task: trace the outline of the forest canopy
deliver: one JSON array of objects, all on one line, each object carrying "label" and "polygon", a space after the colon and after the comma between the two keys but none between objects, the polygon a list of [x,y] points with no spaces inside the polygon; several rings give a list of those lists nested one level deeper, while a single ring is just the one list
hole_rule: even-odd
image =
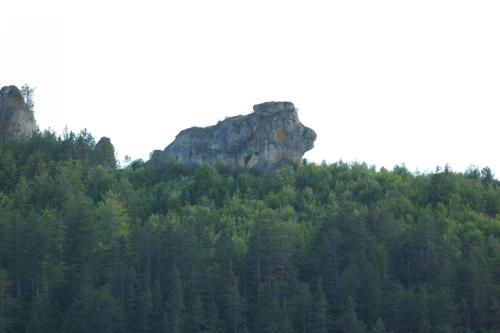
[{"label": "forest canopy", "polygon": [[210,165],[187,167],[171,162],[158,166],[138,160],[123,168],[116,168],[104,159],[91,134],[83,130],[80,134],[70,133],[61,138],[50,132],[38,133],[28,140],[18,142],[3,140],[0,144],[0,333],[15,332],[348,332],[500,332],[500,184],[489,169],[472,168],[463,173],[453,172],[447,167],[428,174],[414,174],[402,166],[379,170],[362,163],[308,164],[300,168],[284,167],[264,179],[248,169],[232,170]]}]

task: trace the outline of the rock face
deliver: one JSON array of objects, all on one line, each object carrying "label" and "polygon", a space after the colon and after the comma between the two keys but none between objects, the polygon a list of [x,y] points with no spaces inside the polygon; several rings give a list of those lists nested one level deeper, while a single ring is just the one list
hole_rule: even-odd
[{"label": "rock face", "polygon": [[112,168],[116,168],[117,162],[116,160],[114,147],[108,137],[102,137],[96,144],[93,156],[94,163],[98,165],[103,165],[101,166]]},{"label": "rock face", "polygon": [[291,164],[301,164],[303,155],[307,151],[313,148],[316,134],[313,130],[303,125],[298,118],[297,111],[291,102],[269,102],[253,106],[254,112],[248,115],[228,118],[213,126],[203,128],[194,127],[181,131],[173,142],[163,151],[155,151],[152,156],[152,162],[161,162],[171,158],[182,164],[219,164],[230,167],[244,167],[255,168],[262,174],[268,174],[280,166]]},{"label": "rock face", "polygon": [[33,112],[28,108],[18,88],[14,86],[7,86],[0,89],[0,126],[1,136],[10,139],[17,139],[28,138],[37,130],[37,126],[35,120]]}]

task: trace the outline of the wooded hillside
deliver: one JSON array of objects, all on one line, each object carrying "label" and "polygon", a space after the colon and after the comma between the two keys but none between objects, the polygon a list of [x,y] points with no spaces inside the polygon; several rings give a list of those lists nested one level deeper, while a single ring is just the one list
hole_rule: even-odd
[{"label": "wooded hillside", "polygon": [[0,333],[13,332],[309,332],[500,332],[500,185],[489,169],[471,169],[464,173],[456,173],[447,168],[428,174],[417,175],[400,166],[390,170],[377,170],[364,164],[342,163],[318,165],[310,164],[298,169],[284,167],[265,179],[248,170],[229,170],[207,165],[189,168],[170,163],[158,168],[137,160],[121,170],[110,167],[89,133],[70,134],[61,139],[49,132],[35,135],[27,142],[0,142]]}]

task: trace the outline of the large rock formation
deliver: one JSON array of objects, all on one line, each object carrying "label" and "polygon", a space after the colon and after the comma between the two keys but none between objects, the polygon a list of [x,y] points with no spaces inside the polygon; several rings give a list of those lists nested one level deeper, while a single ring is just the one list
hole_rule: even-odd
[{"label": "large rock formation", "polygon": [[116,168],[117,164],[114,147],[108,137],[102,137],[97,143],[94,150],[92,157],[93,160],[96,165],[101,165],[105,167]]},{"label": "large rock formation", "polygon": [[313,130],[303,125],[298,118],[297,111],[291,102],[269,102],[253,106],[254,112],[248,115],[228,118],[213,126],[203,128],[194,127],[181,131],[173,142],[163,151],[155,151],[152,156],[152,162],[161,162],[171,158],[182,164],[200,164],[204,163],[219,164],[230,167],[248,167],[257,169],[261,174],[267,174],[281,166],[289,164],[301,164],[303,155],[307,151],[313,148],[316,134]]},{"label": "large rock formation", "polygon": [[0,89],[0,137],[11,139],[15,139],[28,138],[37,130],[37,126],[35,120],[33,112],[27,106],[18,88],[14,86],[7,86]]}]

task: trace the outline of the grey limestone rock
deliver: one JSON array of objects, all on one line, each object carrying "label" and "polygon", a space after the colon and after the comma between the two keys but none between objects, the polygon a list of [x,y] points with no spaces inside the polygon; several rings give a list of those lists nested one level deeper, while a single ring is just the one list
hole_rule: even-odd
[{"label": "grey limestone rock", "polygon": [[27,106],[19,90],[16,86],[6,86],[0,89],[0,132],[1,136],[10,139],[16,139],[29,138],[37,129],[37,125],[34,117],[34,113]]},{"label": "grey limestone rock", "polygon": [[313,148],[316,134],[313,130],[303,125],[299,120],[296,109],[292,102],[267,102],[253,106],[254,113],[243,116],[237,116],[225,119],[215,125],[203,128],[194,127],[181,131],[173,142],[163,151],[154,151],[151,160],[155,163],[160,163],[170,159],[175,160],[182,164],[218,164],[229,167],[244,167],[253,168],[265,175],[284,165],[295,164],[301,165],[303,154]]}]

